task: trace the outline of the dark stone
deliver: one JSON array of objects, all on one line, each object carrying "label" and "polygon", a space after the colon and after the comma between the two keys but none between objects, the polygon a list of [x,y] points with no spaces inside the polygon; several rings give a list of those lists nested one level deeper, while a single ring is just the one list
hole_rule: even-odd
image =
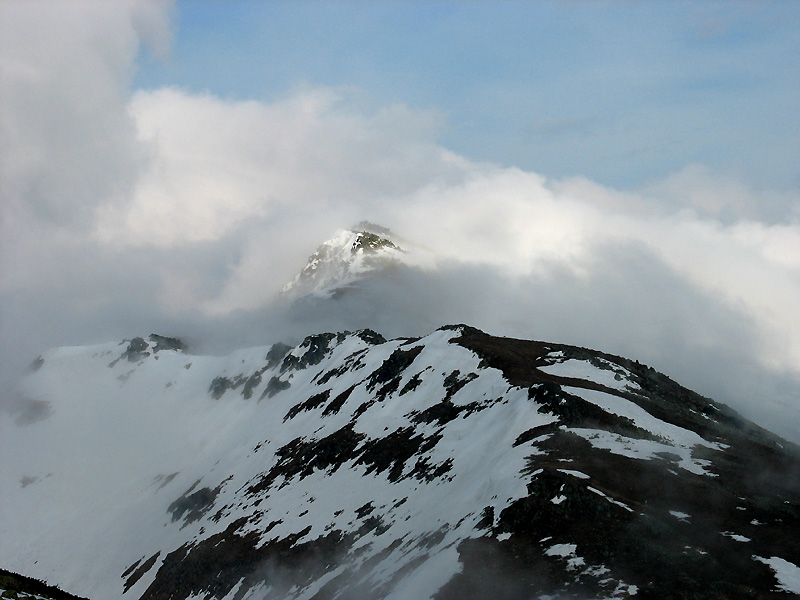
[{"label": "dark stone", "polygon": [[531,386],[528,390],[528,398],[542,406],[541,411],[558,417],[560,424],[572,427],[577,426],[602,429],[638,439],[656,440],[655,436],[649,432],[636,426],[632,419],[607,412],[595,404],[575,395],[565,392],[559,384],[551,382],[544,382]]},{"label": "dark stone", "polygon": [[356,386],[355,384],[336,396],[325,408],[322,414],[323,417],[338,413],[341,408],[354,390]]},{"label": "dark stone", "polygon": [[325,385],[331,378],[338,377],[349,371],[354,371],[364,367],[362,360],[368,349],[364,349],[351,354],[346,358],[341,366],[332,369],[325,373],[321,373],[312,380],[321,385]]},{"label": "dark stone", "polygon": [[292,348],[286,344],[280,343],[275,343],[267,353],[265,358],[268,362],[266,367],[269,369],[276,368]]},{"label": "dark stone", "polygon": [[358,331],[355,335],[362,340],[368,344],[373,345],[379,345],[387,342],[387,340],[380,334],[370,329],[365,329]]},{"label": "dark stone", "polygon": [[250,376],[246,381],[243,388],[242,394],[245,399],[249,399],[252,397],[253,391],[260,384],[262,380],[261,373],[257,372]]},{"label": "dark stone", "polygon": [[[40,580],[22,575],[5,569],[0,568],[0,590],[4,590],[3,598],[28,598],[29,596],[42,598],[46,600],[88,600],[85,598],[76,596],[64,591],[57,586],[50,585]],[[25,596],[18,596],[23,593]]]},{"label": "dark stone", "polygon": [[358,519],[363,519],[367,515],[374,511],[375,508],[372,502],[368,502],[368,503],[359,508],[355,510],[356,515]]},{"label": "dark stone", "polygon": [[123,573],[121,577],[124,579],[128,577],[133,570],[141,563],[142,559],[139,559],[129,566]]},{"label": "dark stone", "polygon": [[374,389],[377,385],[387,383],[392,379],[401,375],[404,370],[413,363],[416,358],[423,350],[423,346],[419,345],[407,350],[396,349],[382,364],[381,366],[370,375],[367,386],[368,391]]},{"label": "dark stone", "polygon": [[308,441],[302,438],[297,438],[276,451],[277,463],[257,482],[248,487],[247,494],[255,495],[269,488],[278,476],[283,476],[286,483],[296,475],[301,479],[318,470],[324,470],[330,467],[332,472],[336,471],[343,463],[351,459],[356,455],[355,451],[359,443],[365,436],[352,430],[352,426],[348,425],[321,439]]},{"label": "dark stone", "polygon": [[429,483],[436,479],[442,478],[451,471],[453,463],[452,458],[448,458],[443,462],[439,464],[431,464],[430,458],[426,456],[418,459],[415,465],[407,476]]},{"label": "dark stone", "polygon": [[338,338],[337,334],[329,333],[315,335],[306,337],[298,348],[308,348],[302,356],[298,356],[291,354],[286,355],[281,366],[281,373],[292,369],[301,370],[320,363],[324,359],[328,352],[330,344],[333,340]]},{"label": "dark stone", "polygon": [[380,439],[372,439],[365,443],[361,454],[356,463],[367,465],[366,474],[383,472],[388,471],[388,479],[392,482],[398,481],[402,476],[407,461],[415,455],[424,453],[432,449],[442,437],[437,434],[427,436],[415,433],[413,427],[406,427],[397,430]]},{"label": "dark stone", "polygon": [[329,389],[321,393],[313,395],[303,402],[292,407],[287,413],[283,420],[285,422],[293,418],[303,411],[308,411],[318,407],[326,402],[330,395],[331,390]]},{"label": "dark stone", "polygon": [[282,391],[291,387],[291,383],[288,381],[284,381],[280,380],[277,376],[273,376],[269,381],[265,389],[260,398],[261,399],[268,397],[270,398]]},{"label": "dark stone", "polygon": [[476,529],[492,529],[494,525],[495,514],[493,506],[486,506],[483,510],[481,514],[481,519],[476,525]]},{"label": "dark stone", "polygon": [[[184,545],[166,556],[153,582],[143,594],[140,600],[182,600],[191,596],[221,598],[227,596],[242,579],[242,591],[262,583],[271,586],[274,597],[284,597],[294,585],[301,587],[317,579],[337,565],[337,558],[345,554],[355,538],[353,534],[346,535],[339,531],[333,531],[317,539],[300,543],[299,539],[308,534],[309,528],[282,539],[274,539],[264,543],[261,539],[262,531],[238,532],[248,522],[246,517],[230,524],[226,530],[199,542]],[[243,594],[235,595],[238,600]]]},{"label": "dark stone", "polygon": [[241,386],[249,379],[240,374],[233,378],[219,376],[213,379],[209,387],[209,392],[216,401],[221,398],[228,389],[234,390]]},{"label": "dark stone", "polygon": [[121,359],[126,359],[130,362],[136,362],[150,355],[147,351],[149,347],[148,343],[141,337],[135,337],[130,342],[125,351],[115,360],[111,362],[108,366],[113,368]]},{"label": "dark stone", "polygon": [[138,582],[138,580],[154,566],[156,561],[160,555],[160,551],[158,551],[140,566],[131,573],[132,569],[141,561],[138,561],[121,576],[126,580],[124,584],[123,594],[127,592],[130,588]]},{"label": "dark stone", "polygon": [[479,376],[475,373],[470,373],[463,377],[464,378],[459,377],[461,371],[457,370],[453,370],[445,379],[443,384],[446,390],[446,394],[445,399],[448,400],[457,392],[470,382]]},{"label": "dark stone", "polygon": [[518,446],[541,436],[553,433],[558,430],[559,426],[557,422],[552,424],[538,426],[527,430],[519,435],[513,444],[514,447]]},{"label": "dark stone", "polygon": [[355,254],[359,249],[367,253],[375,253],[378,248],[392,248],[397,249],[397,246],[389,240],[373,233],[363,231],[358,233],[351,249],[351,252]]},{"label": "dark stone", "polygon": [[455,419],[462,414],[467,415],[481,409],[480,403],[475,402],[465,405],[455,405],[449,400],[445,399],[412,417],[412,421],[416,423],[430,423],[435,422],[439,425],[443,425]]},{"label": "dark stone", "polygon": [[149,338],[152,343],[153,341],[153,352],[156,353],[162,350],[166,350],[185,351],[186,348],[184,343],[179,338],[168,337],[155,334],[150,334]]},{"label": "dark stone", "polygon": [[179,498],[170,504],[168,510],[172,515],[173,522],[183,518],[184,526],[192,522],[199,520],[213,505],[217,495],[221,491],[221,487],[214,489],[206,487],[195,492],[191,493],[194,488],[200,482],[197,482]]},{"label": "dark stone", "polygon": [[409,392],[414,391],[422,382],[419,372],[410,378],[399,392],[399,396],[402,396]]},{"label": "dark stone", "polygon": [[213,398],[217,400],[221,398],[227,390],[231,388],[232,384],[232,381],[226,377],[219,376],[213,379],[209,387],[209,392]]}]

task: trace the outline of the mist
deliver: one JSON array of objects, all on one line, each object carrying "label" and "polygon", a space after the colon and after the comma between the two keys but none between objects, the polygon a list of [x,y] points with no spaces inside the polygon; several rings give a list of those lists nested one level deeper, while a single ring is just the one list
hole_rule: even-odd
[{"label": "mist", "polygon": [[[800,206],[798,190],[759,188],[695,162],[637,189],[618,190],[584,176],[556,179],[529,170],[477,161],[441,145],[448,118],[440,110],[376,102],[367,91],[345,86],[299,84],[278,97],[237,100],[173,87],[134,91],[130,83],[141,53],[168,54],[172,26],[170,4],[128,2],[105,6],[4,4],[1,50],[4,92],[0,104],[3,160],[0,223],[0,376],[6,405],[14,381],[41,352],[52,346],[94,343],[156,333],[181,337],[197,352],[223,353],[237,347],[296,341],[311,333],[370,327],[388,337],[421,335],[443,324],[465,322],[493,334],[581,345],[640,360],[788,438],[800,443]],[[321,242],[364,218],[390,228],[434,257],[423,269],[394,271],[387,279],[375,279],[337,300],[287,305],[278,293]]]}]

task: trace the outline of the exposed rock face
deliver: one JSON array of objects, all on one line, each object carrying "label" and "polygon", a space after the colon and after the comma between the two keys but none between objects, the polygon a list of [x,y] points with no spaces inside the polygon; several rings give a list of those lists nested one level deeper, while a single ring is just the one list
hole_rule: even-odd
[{"label": "exposed rock face", "polygon": [[[47,353],[39,370],[28,375],[25,393],[55,406],[50,427],[75,425],[69,414],[76,409],[92,421],[75,435],[98,435],[101,422],[120,427],[106,449],[107,459],[129,469],[118,481],[55,458],[64,454],[55,445],[38,472],[25,462],[26,476],[41,478],[22,488],[16,465],[10,463],[7,501],[14,511],[0,512],[0,524],[9,537],[0,546],[0,561],[28,567],[93,598],[363,599],[684,598],[789,598],[800,561],[800,451],[720,404],[694,393],[638,362],[573,346],[495,337],[459,324],[418,339],[386,340],[373,331],[311,335],[295,348],[281,345],[240,351],[226,358],[191,356],[175,349],[140,348],[131,342],[125,352],[139,352],[133,363],[115,345]],[[78,560],[87,567],[65,568],[67,520],[90,538]],[[68,513],[58,522],[42,522],[64,489],[84,500],[57,509]],[[47,447],[48,438],[30,425],[26,438]],[[146,439],[131,456],[125,439]],[[100,509],[104,527],[93,527]],[[108,369],[108,355],[120,358]],[[81,477],[78,492],[70,477]]]},{"label": "exposed rock face", "polygon": [[149,339],[153,346],[153,352],[156,353],[161,350],[172,350],[181,351],[185,350],[185,345],[180,339],[156,334],[150,334]]},{"label": "exposed rock face", "polygon": [[0,569],[0,598],[12,600],[87,600],[84,598],[80,598],[66,592],[55,586],[51,586],[41,581],[12,572],[4,569]]},{"label": "exposed rock face", "polygon": [[[165,350],[184,351],[184,345],[182,341],[176,338],[168,337],[155,334],[150,334],[148,341],[141,337],[135,337],[122,343],[128,342],[128,346],[120,356],[107,365],[112,369],[121,359],[133,363],[141,361],[152,354],[156,354],[161,350]],[[44,359],[39,357],[39,361],[43,364]]]}]

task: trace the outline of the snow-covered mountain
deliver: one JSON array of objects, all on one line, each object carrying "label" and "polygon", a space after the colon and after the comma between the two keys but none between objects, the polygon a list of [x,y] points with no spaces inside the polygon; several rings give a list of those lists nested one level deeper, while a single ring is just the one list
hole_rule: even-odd
[{"label": "snow-covered mountain", "polygon": [[11,600],[87,600],[65,592],[56,586],[50,586],[39,580],[8,571],[4,569],[0,569],[0,598]]},{"label": "snow-covered mountain", "polygon": [[58,348],[44,354],[21,385],[18,413],[1,417],[0,565],[96,600],[216,598],[230,600],[294,599],[741,598],[787,598],[800,592],[800,450],[711,400],[703,398],[637,362],[577,347],[494,337],[464,325],[439,329],[422,338],[386,340],[372,330],[314,335],[294,348],[278,343],[218,357],[193,355],[176,339],[154,336],[88,347]]},{"label": "snow-covered mountain", "polygon": [[297,299],[307,297],[326,298],[342,294],[359,282],[372,275],[405,265],[418,265],[424,251],[414,245],[415,253],[403,247],[397,237],[388,229],[368,222],[363,221],[353,228],[339,231],[330,239],[321,244],[309,258],[306,264],[297,276],[283,288],[282,292],[287,298]]}]

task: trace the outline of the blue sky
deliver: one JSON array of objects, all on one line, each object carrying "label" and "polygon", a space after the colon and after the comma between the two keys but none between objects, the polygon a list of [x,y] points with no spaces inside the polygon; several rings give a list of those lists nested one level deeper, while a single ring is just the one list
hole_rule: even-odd
[{"label": "blue sky", "polygon": [[800,186],[800,3],[794,2],[358,2],[220,2],[190,0],[176,2],[173,20],[174,40],[167,61],[145,57],[140,63],[133,87],[147,89],[169,85],[238,100],[273,100],[301,86],[353,86],[376,104],[403,103],[414,109],[433,109],[444,117],[439,140],[446,147],[474,159],[532,170],[553,178],[581,175],[618,188],[635,188],[696,162],[724,175],[735,175],[753,186],[785,190]]}]

